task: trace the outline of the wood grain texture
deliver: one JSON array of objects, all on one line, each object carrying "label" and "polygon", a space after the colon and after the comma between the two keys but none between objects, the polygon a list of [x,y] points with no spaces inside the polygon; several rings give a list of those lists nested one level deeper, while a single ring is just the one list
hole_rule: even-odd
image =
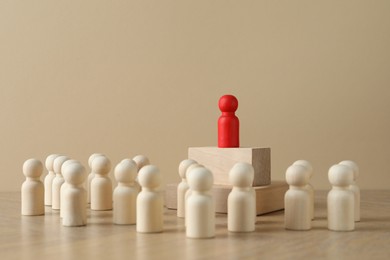
[{"label": "wood grain texture", "polygon": [[[256,194],[256,211],[257,215],[264,214],[283,209],[284,207],[284,194],[288,189],[288,185],[283,181],[273,181],[270,185],[264,186],[254,187]],[[223,185],[214,185],[212,190],[215,201],[215,209],[217,213],[227,213],[227,199],[232,187]],[[172,209],[177,209],[177,184],[167,184],[165,192],[165,204],[167,208]]]},{"label": "wood grain texture", "polygon": [[332,232],[327,229],[326,212],[326,192],[316,192],[315,208],[315,217],[311,231],[289,231],[284,229],[284,217],[283,210],[257,217],[256,231],[244,234],[227,232],[227,219],[225,214],[217,214],[216,221],[216,237],[212,239],[201,240],[197,239],[189,239],[185,238],[184,220],[176,217],[176,211],[170,210],[164,210],[164,232],[157,234],[140,234],[136,232],[134,225],[130,226],[112,225],[112,211],[88,211],[88,225],[84,227],[71,228],[61,226],[59,214],[46,207],[46,216],[20,216],[20,192],[0,193],[0,245],[1,259],[57,259],[113,259],[117,258],[130,259],[263,259],[387,259],[390,253],[390,190],[385,191],[361,191],[361,222],[356,223],[356,230],[352,232]]},{"label": "wood grain texture", "polygon": [[247,148],[243,147],[237,148],[199,147],[190,147],[188,150],[188,158],[194,160],[208,168],[212,171],[214,178],[214,184],[223,185],[230,185],[229,177],[228,174],[233,165],[238,162],[243,162],[250,163],[254,168],[254,177],[253,186],[260,186],[269,185],[271,182],[271,148]]}]

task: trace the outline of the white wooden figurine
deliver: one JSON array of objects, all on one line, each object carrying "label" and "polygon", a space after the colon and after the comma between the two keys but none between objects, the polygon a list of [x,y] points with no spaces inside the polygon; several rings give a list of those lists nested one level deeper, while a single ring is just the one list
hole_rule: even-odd
[{"label": "white wooden figurine", "polygon": [[136,214],[137,218],[136,228],[137,232],[144,233],[155,233],[163,231],[163,199],[162,194],[157,190],[161,184],[161,175],[158,168],[153,165],[145,165],[139,172],[138,179],[142,189],[137,198]]},{"label": "white wooden figurine", "polygon": [[118,183],[117,187],[114,189],[113,198],[113,223],[122,225],[129,224],[136,224],[136,202],[138,191],[134,184],[137,173],[137,165],[132,159],[126,159],[117,164],[114,170],[115,177]]},{"label": "white wooden figurine", "polygon": [[23,183],[21,189],[21,215],[31,216],[44,215],[45,211],[44,206],[44,185],[40,179],[43,171],[43,164],[39,160],[35,159],[29,159],[24,162],[23,167],[23,173],[27,179]]},{"label": "white wooden figurine", "polygon": [[254,175],[254,169],[252,165],[248,163],[236,163],[232,168],[229,173],[229,179],[233,187],[228,197],[228,231],[235,232],[251,232],[255,230],[256,208],[256,199],[254,195],[254,190],[252,186]]},{"label": "white wooden figurine", "polygon": [[77,162],[72,162],[74,163],[69,163],[64,167],[62,172],[67,186],[62,195],[61,202],[61,214],[63,215],[62,222],[63,226],[75,227],[76,226],[83,226],[87,224],[87,216],[86,212],[87,196],[86,190],[85,190],[83,185],[86,178],[86,172],[85,168],[81,164]]},{"label": "white wooden figurine", "polygon": [[54,159],[60,155],[57,154],[51,154],[46,158],[45,165],[48,172],[49,173],[45,176],[44,183],[45,190],[44,195],[44,199],[45,203],[43,203],[47,206],[51,206],[52,204],[52,184],[54,177],[55,179],[55,174],[53,168]]},{"label": "white wooden figurine", "polygon": [[87,193],[87,201],[90,205],[91,199],[91,182],[94,177],[94,172],[92,170],[92,162],[96,157],[101,156],[105,156],[104,154],[100,153],[94,153],[89,157],[88,161],[88,165],[91,171],[90,172],[87,179],[87,183],[86,187]]},{"label": "white wooden figurine", "polygon": [[[64,182],[61,186],[60,191],[60,218],[63,218],[63,213],[62,209],[63,201],[64,200],[63,195],[68,186],[68,184],[64,177]],[[63,173],[65,168],[69,165],[73,163],[79,163],[78,161],[73,159],[69,159],[62,164],[61,169],[61,173]]]},{"label": "white wooden figurine", "polygon": [[177,216],[181,218],[185,218],[185,195],[187,191],[189,188],[188,184],[186,180],[186,172],[188,167],[193,164],[197,162],[191,159],[187,159],[180,162],[178,170],[181,181],[179,184],[177,188]]},{"label": "white wooden figurine", "polygon": [[307,186],[306,184],[306,188],[309,192],[310,196],[310,203],[311,207],[310,214],[312,221],[314,218],[314,212],[315,204],[314,206],[315,193],[314,189],[310,182],[311,177],[312,179],[313,173],[313,168],[310,162],[306,160],[298,160],[294,162],[293,165],[300,165],[304,166],[308,169],[309,179]]},{"label": "white wooden figurine", "polygon": [[[202,165],[197,163],[193,163],[187,168],[186,172],[186,176],[187,184],[188,184],[188,176],[192,169],[196,168],[205,167]],[[184,211],[185,209],[188,198],[191,196],[191,189],[189,185],[188,186],[188,188],[185,194],[184,201],[185,205],[184,206]],[[187,224],[187,219],[185,219],[185,227]],[[185,213],[184,214],[185,216]]]},{"label": "white wooden figurine", "polygon": [[53,164],[53,168],[56,175],[54,179],[53,178],[52,189],[52,209],[55,210],[60,210],[60,193],[61,187],[64,182],[64,180],[61,171],[62,164],[66,161],[70,159],[66,156],[61,155],[61,156],[56,157]]},{"label": "white wooden figurine", "polygon": [[105,156],[96,156],[92,161],[91,165],[94,176],[91,182],[91,210],[112,210],[112,182],[109,176],[108,176],[111,169],[111,163],[109,159]]},{"label": "white wooden figurine", "polygon": [[350,190],[350,186],[353,182],[353,170],[347,165],[338,164],[332,166],[329,170],[328,175],[329,181],[332,186],[331,190],[328,194],[327,200],[328,222],[328,229],[335,231],[350,231],[354,230],[355,226],[354,215],[354,193]]},{"label": "white wooden figurine", "polygon": [[[137,167],[137,174],[141,169],[141,168],[147,165],[150,165],[150,160],[144,155],[135,155],[132,160],[136,163]],[[139,193],[141,191],[141,187],[138,181],[138,177],[136,176],[135,182],[135,186],[138,190]]]},{"label": "white wooden figurine", "polygon": [[357,164],[354,161],[346,160],[341,162],[338,164],[346,165],[351,167],[353,171],[353,181],[349,188],[350,188],[350,190],[354,192],[354,199],[355,203],[354,210],[354,216],[355,222],[359,222],[360,220],[360,189],[356,182],[356,181],[359,176],[359,168]]},{"label": "white wooden figurine", "polygon": [[187,177],[188,183],[192,192],[186,203],[185,211],[186,209],[186,236],[190,238],[211,238],[215,236],[215,207],[213,198],[210,191],[213,184],[213,176],[210,170],[203,167],[197,167],[192,169]]},{"label": "white wooden figurine", "polygon": [[286,171],[286,181],[290,186],[289,190],[285,194],[285,228],[291,230],[311,230],[311,219],[310,212],[311,208],[310,201],[311,203],[309,191],[306,188],[308,181],[309,176],[307,167],[300,165],[291,165]]}]

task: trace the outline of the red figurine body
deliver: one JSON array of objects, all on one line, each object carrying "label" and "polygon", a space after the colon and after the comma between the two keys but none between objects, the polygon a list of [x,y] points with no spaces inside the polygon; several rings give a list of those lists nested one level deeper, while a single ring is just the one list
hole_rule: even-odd
[{"label": "red figurine body", "polygon": [[232,95],[225,95],[220,98],[219,103],[219,107],[222,113],[223,114],[219,117],[218,124],[218,147],[223,148],[235,147],[239,147],[239,120],[235,113],[238,107],[238,101],[236,97]]}]

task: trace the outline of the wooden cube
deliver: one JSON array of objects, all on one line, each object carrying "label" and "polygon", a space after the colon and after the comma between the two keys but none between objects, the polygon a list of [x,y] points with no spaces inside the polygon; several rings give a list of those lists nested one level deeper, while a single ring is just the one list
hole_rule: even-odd
[{"label": "wooden cube", "polygon": [[[284,209],[284,195],[289,187],[285,181],[273,181],[270,185],[264,186],[254,187],[256,194],[256,211],[257,215],[261,215],[275,211]],[[215,185],[212,190],[213,197],[215,201],[215,209],[216,213],[227,213],[227,202],[228,196],[232,188],[231,186]],[[167,184],[165,192],[165,206],[169,209],[177,209],[177,184]]]},{"label": "wooden cube", "polygon": [[219,185],[230,185],[228,173],[235,163],[242,162],[250,163],[254,168],[254,177],[253,186],[260,186],[269,185],[271,182],[271,148],[229,148],[207,147],[190,147],[188,150],[188,158],[194,160],[203,165],[212,171],[214,178],[214,184]]}]

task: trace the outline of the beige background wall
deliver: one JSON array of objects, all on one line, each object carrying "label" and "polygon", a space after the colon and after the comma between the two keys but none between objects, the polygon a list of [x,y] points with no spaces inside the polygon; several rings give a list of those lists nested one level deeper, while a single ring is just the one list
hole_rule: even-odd
[{"label": "beige background wall", "polygon": [[0,191],[18,190],[23,180],[21,165],[26,158],[35,157],[44,160],[49,153],[64,153],[85,163],[92,152],[105,152],[115,165],[120,159],[141,153],[148,155],[154,163],[160,167],[166,182],[178,181],[177,170],[178,163],[185,158],[189,146],[216,146],[216,122],[219,115],[217,100],[225,93],[236,94],[240,103],[238,112],[241,122],[241,146],[268,146],[272,148],[272,174],[274,179],[284,178],[285,169],[295,160],[303,158],[310,160],[315,167],[314,186],[320,189],[328,189],[327,170],[331,165],[345,159],[353,159],[361,166],[360,186],[365,189],[378,189],[389,188],[390,138],[390,1],[227,1],[184,1],[180,0],[150,1],[30,1],[2,0],[0,4],[0,165]]}]

